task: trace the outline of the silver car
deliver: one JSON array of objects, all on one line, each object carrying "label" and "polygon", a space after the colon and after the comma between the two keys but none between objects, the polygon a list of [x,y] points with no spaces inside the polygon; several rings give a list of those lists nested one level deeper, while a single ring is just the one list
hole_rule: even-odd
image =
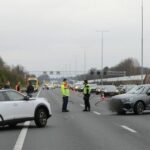
[{"label": "silver car", "polygon": [[124,94],[116,95],[118,96],[113,96],[110,100],[109,105],[111,110],[117,112],[119,114],[125,114],[127,112],[134,112],[136,114],[142,114],[144,110],[150,110],[150,85],[140,85],[134,88],[130,91]]}]

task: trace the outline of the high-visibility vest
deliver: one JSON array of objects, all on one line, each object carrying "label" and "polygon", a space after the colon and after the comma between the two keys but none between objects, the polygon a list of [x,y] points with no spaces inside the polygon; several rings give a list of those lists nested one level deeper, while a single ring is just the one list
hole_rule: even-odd
[{"label": "high-visibility vest", "polygon": [[90,95],[91,91],[91,89],[89,85],[87,83],[84,87],[83,92],[84,95]]},{"label": "high-visibility vest", "polygon": [[61,85],[61,90],[62,96],[69,96],[70,94],[69,88],[67,83],[65,82],[64,81]]}]

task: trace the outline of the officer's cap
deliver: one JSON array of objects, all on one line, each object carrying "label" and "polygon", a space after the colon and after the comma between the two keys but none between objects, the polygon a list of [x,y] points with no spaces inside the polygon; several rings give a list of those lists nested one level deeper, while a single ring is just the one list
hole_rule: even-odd
[{"label": "officer's cap", "polygon": [[88,80],[84,80],[84,84],[88,84]]},{"label": "officer's cap", "polygon": [[66,79],[65,77],[63,80],[64,82],[68,80]]}]

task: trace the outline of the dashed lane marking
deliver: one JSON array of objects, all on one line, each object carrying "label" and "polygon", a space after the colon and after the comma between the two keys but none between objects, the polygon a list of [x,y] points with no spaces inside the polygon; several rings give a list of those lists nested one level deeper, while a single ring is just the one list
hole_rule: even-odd
[{"label": "dashed lane marking", "polygon": [[[28,128],[31,122],[30,121],[26,121],[24,124],[25,127],[22,129],[19,135],[15,145],[13,149],[14,150],[22,150],[25,139],[28,131]],[[36,97],[39,97],[40,91],[41,93],[42,88],[41,88],[38,93]]]},{"label": "dashed lane marking", "polygon": [[123,127],[124,129],[129,131],[133,133],[137,133],[138,132],[124,125],[121,125],[122,129]]},{"label": "dashed lane marking", "polygon": [[39,97],[40,93],[41,93],[42,87],[41,87],[36,97]]},{"label": "dashed lane marking", "polygon": [[85,105],[81,104],[80,105],[81,107],[85,107]]},{"label": "dashed lane marking", "polygon": [[101,113],[94,111],[92,112],[97,115],[101,115]]},{"label": "dashed lane marking", "polygon": [[28,129],[29,124],[30,126],[30,121],[28,121],[24,123],[25,126],[21,131],[19,135],[16,143],[13,150],[22,150],[25,139]]}]

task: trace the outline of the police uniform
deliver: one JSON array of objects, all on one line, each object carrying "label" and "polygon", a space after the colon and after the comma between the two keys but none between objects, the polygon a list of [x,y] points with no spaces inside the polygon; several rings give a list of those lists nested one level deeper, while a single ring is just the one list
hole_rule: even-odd
[{"label": "police uniform", "polygon": [[84,98],[85,109],[82,111],[90,111],[90,102],[89,101],[91,90],[87,80],[85,80],[84,83],[83,96],[84,94],[83,100]]},{"label": "police uniform", "polygon": [[68,101],[70,93],[68,84],[65,79],[64,81],[61,85],[61,91],[63,99],[62,110],[62,112],[67,112],[70,110],[67,109]]}]

